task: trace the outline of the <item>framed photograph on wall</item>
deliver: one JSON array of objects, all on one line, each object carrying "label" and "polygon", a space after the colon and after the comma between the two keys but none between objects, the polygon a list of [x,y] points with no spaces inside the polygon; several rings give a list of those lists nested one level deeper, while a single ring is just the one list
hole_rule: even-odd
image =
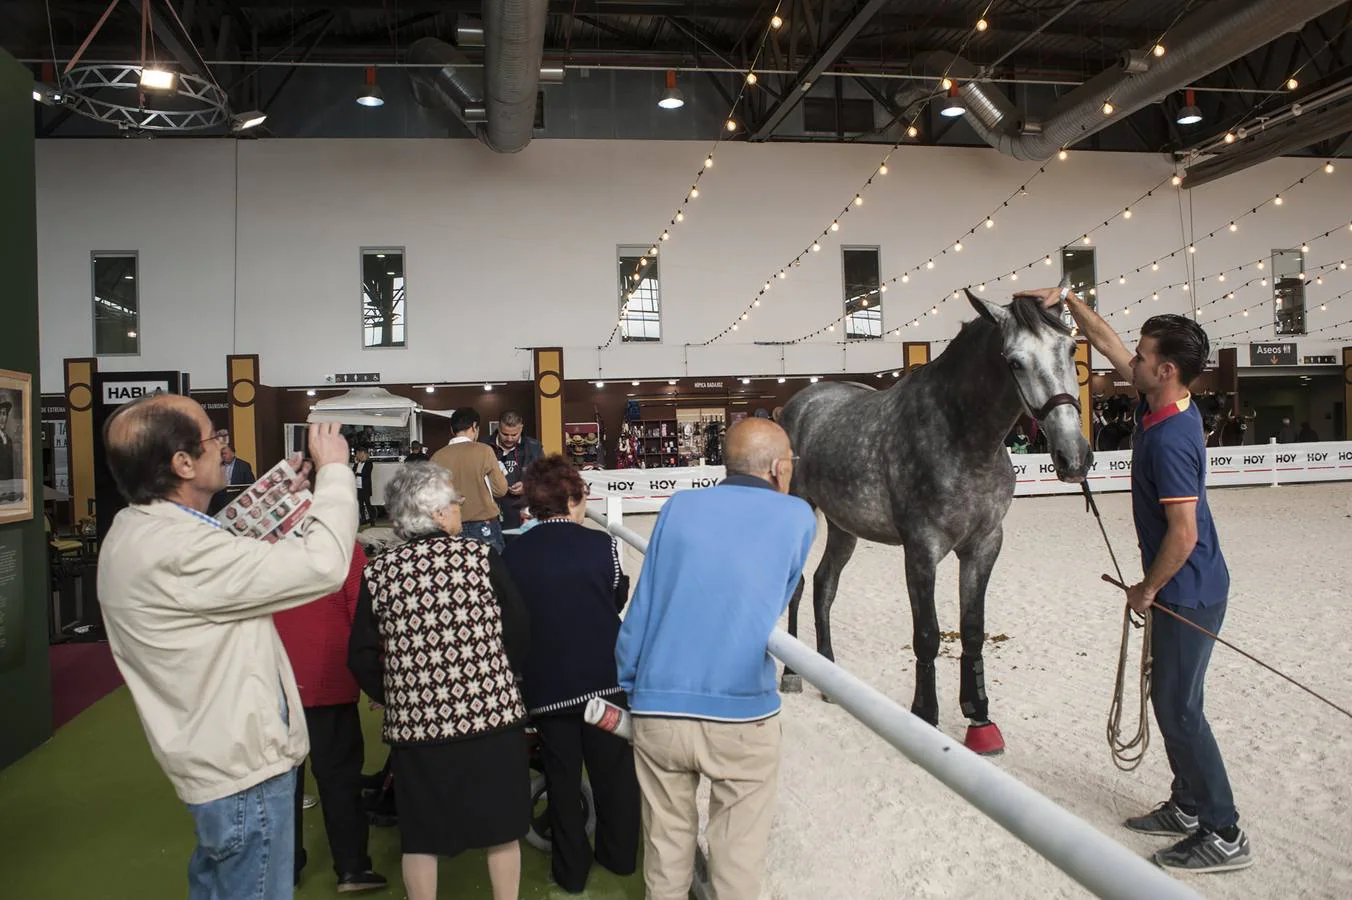
[{"label": "framed photograph on wall", "polygon": [[33,499],[31,489],[32,457],[31,425],[32,405],[32,375],[0,369],[0,524],[30,520],[33,515]]}]

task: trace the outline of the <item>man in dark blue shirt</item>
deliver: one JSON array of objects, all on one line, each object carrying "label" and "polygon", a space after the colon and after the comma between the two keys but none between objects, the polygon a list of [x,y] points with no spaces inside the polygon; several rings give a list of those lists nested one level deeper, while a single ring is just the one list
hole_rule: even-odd
[{"label": "man in dark blue shirt", "polygon": [[[1209,352],[1209,340],[1198,323],[1180,315],[1156,315],[1144,323],[1135,353],[1125,346],[1112,327],[1071,293],[1064,300],[1086,338],[1143,397],[1136,413],[1132,450],[1132,510],[1146,575],[1127,592],[1128,606],[1141,613],[1156,603],[1213,632],[1219,632],[1225,616],[1230,579],[1206,497],[1206,450],[1201,417],[1187,388],[1202,372]],[[1217,872],[1245,868],[1254,862],[1248,840],[1240,827],[1224,762],[1202,708],[1205,676],[1213,646],[1211,638],[1165,615],[1153,617],[1153,682],[1150,696],[1173,776],[1170,798],[1147,814],[1126,820],[1126,827],[1139,832],[1181,838],[1176,844],[1153,855],[1158,865],[1195,872]],[[1058,288],[1032,292],[1050,305],[1062,299]]]}]

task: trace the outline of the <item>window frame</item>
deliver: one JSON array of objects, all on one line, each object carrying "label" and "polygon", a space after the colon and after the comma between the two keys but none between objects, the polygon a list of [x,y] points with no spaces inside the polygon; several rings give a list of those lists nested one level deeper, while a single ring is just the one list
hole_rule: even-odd
[{"label": "window frame", "polygon": [[[1059,253],[1061,264],[1063,283],[1068,274],[1067,267],[1067,253],[1091,253],[1092,265],[1091,281],[1085,283],[1086,290],[1078,294],[1088,307],[1097,313],[1098,309],[1097,284],[1097,245],[1067,244],[1061,247]],[[1072,290],[1077,290],[1077,285],[1073,282],[1070,286]]]},{"label": "window frame", "polygon": [[[839,256],[842,292],[843,331],[845,341],[880,341],[887,333],[882,289],[883,281],[883,263],[880,244],[841,244]],[[845,256],[848,251],[873,251],[877,257],[878,268],[876,304],[868,308],[851,312],[848,308],[849,301],[845,267]],[[850,321],[853,316],[861,313],[874,311],[878,313],[879,334],[850,335]]]},{"label": "window frame", "polygon": [[[662,262],[662,253],[659,245],[658,251],[654,258],[659,267],[655,293],[657,338],[644,337],[636,338],[626,333],[626,324],[619,325],[619,336],[621,344],[650,345],[665,343],[662,281],[663,273],[660,267]],[[615,277],[616,301],[616,318],[620,318],[620,312],[625,306],[624,296],[626,287],[625,276],[620,264],[626,252],[641,257],[649,257],[648,249],[654,244],[616,244],[613,260]],[[626,311],[623,318],[627,323],[633,313]],[[649,279],[640,279],[640,286]]]},{"label": "window frame", "polygon": [[[1271,269],[1271,289],[1274,302],[1272,308],[1274,337],[1303,337],[1309,335],[1309,300],[1306,289],[1310,281],[1307,267],[1309,263],[1307,256],[1300,248],[1292,249],[1273,249],[1269,258]],[[1291,317],[1289,311],[1284,307],[1277,307],[1275,300],[1282,298],[1278,291],[1280,282],[1289,279],[1296,282],[1300,301],[1299,316],[1300,330],[1283,330],[1282,314],[1286,312]],[[1289,255],[1293,255],[1298,261],[1297,274],[1304,274],[1305,278],[1286,276],[1279,277],[1278,268],[1278,259],[1284,260]]]},{"label": "window frame", "polygon": [[[408,311],[408,265],[406,247],[390,245],[364,246],[359,247],[358,259],[359,277],[359,311],[361,316],[359,339],[362,350],[379,351],[408,350],[411,335],[410,322]],[[380,344],[367,345],[365,333],[366,327],[365,319],[366,297],[364,274],[364,263],[367,253],[400,254],[403,273],[403,323],[404,337],[401,343],[384,345]]]},{"label": "window frame", "polygon": [[[142,354],[140,317],[141,293],[141,270],[139,262],[139,251],[90,251],[90,303],[91,347],[93,358],[139,358]],[[99,352],[98,339],[98,318],[96,309],[97,263],[100,258],[129,258],[133,259],[136,297],[135,322],[134,329],[136,333],[134,352]]]}]

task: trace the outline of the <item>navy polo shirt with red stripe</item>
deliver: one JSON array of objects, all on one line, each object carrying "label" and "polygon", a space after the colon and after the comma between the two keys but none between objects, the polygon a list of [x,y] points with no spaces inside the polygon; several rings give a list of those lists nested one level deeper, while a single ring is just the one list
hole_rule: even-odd
[{"label": "navy polo shirt with red stripe", "polygon": [[1208,607],[1227,601],[1230,580],[1207,499],[1205,485],[1207,461],[1202,417],[1189,397],[1156,411],[1151,412],[1143,399],[1136,412],[1132,454],[1132,497],[1133,513],[1144,569],[1148,572],[1160,550],[1168,528],[1166,507],[1171,504],[1196,502],[1197,543],[1185,564],[1159,593],[1157,599],[1180,608]]}]

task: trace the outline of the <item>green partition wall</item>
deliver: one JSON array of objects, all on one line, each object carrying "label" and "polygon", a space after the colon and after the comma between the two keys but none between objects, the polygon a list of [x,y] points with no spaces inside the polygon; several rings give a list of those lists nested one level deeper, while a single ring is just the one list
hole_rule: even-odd
[{"label": "green partition wall", "polygon": [[33,74],[0,49],[0,221],[0,269],[4,274],[4,296],[0,303],[0,368],[32,374],[32,404],[23,423],[33,444],[32,469],[25,473],[35,497],[31,520],[0,525],[0,551],[16,571],[4,573],[5,586],[0,589],[6,648],[0,655],[0,767],[4,767],[46,740],[51,732],[50,678],[47,641],[46,611],[48,575],[41,488],[41,440],[38,410],[39,384],[37,264],[35,202]]}]

